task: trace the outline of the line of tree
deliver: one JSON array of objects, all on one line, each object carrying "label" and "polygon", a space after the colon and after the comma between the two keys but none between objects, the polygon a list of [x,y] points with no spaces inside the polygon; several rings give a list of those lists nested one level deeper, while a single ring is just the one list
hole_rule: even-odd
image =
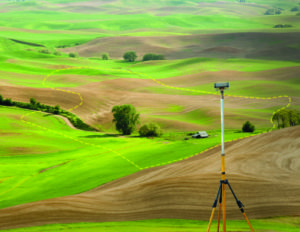
[{"label": "line of tree", "polygon": [[274,28],[285,28],[294,27],[290,24],[278,24],[273,27]]},{"label": "line of tree", "polygon": [[277,123],[277,127],[279,128],[283,128],[291,126],[300,125],[300,112],[297,111],[292,109],[282,109],[274,113],[274,114],[272,118],[273,122],[276,121]]},{"label": "line of tree", "polygon": [[39,111],[46,112],[51,114],[55,114],[63,116],[67,118],[72,124],[75,127],[82,130],[93,131],[95,131],[95,129],[83,122],[79,117],[72,113],[61,109],[59,105],[53,106],[46,105],[39,102],[34,98],[30,98],[30,103],[19,102],[17,101],[13,101],[10,98],[4,99],[2,95],[0,95],[0,105],[7,106],[13,106],[17,107],[22,108]]},{"label": "line of tree", "polygon": [[281,14],[283,9],[281,8],[270,8],[272,9],[268,9],[264,14],[265,15],[272,15]]},{"label": "line of tree", "polygon": [[296,11],[300,11],[300,7],[296,6],[294,7],[289,11],[293,11],[291,12]]},{"label": "line of tree", "polygon": [[[148,53],[143,56],[142,61],[157,60],[165,60],[165,56],[161,54]],[[137,58],[138,57],[135,51],[129,51],[124,53],[123,58],[124,60],[130,62],[134,62]]]},{"label": "line of tree", "polygon": [[158,54],[148,53],[143,56],[143,61],[156,60],[165,60],[165,59],[164,55]]}]

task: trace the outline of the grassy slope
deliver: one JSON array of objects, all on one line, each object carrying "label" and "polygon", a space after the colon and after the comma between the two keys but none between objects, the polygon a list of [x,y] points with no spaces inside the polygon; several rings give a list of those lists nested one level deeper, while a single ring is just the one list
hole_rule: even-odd
[{"label": "grassy slope", "polygon": [[[2,61],[0,64],[1,69],[4,74],[0,78],[5,82],[15,85],[40,88],[51,87],[57,88],[82,86],[90,83],[108,80],[124,78],[150,79],[154,78],[166,82],[162,79],[191,74],[199,74],[200,78],[202,72],[216,72],[225,70],[230,71],[239,71],[245,73],[250,73],[288,67],[295,67],[299,66],[299,62],[254,60],[246,59],[215,59],[197,58],[169,61],[141,62],[130,63],[112,60],[108,61],[104,61],[92,59],[72,59],[65,57],[58,57],[30,51],[16,51],[14,52],[6,50],[6,54],[1,56]],[[289,94],[289,96],[298,97],[300,92],[298,79],[296,77],[288,80],[275,80],[271,77],[260,80],[231,80],[231,88],[228,94],[233,95],[256,97],[270,97]],[[211,83],[205,84],[188,86],[183,88],[179,86],[173,85],[142,88],[138,88],[132,91],[145,92],[173,95],[202,95],[206,92],[216,94],[212,87]],[[182,114],[170,116],[166,116],[160,115],[151,117],[185,122],[197,125],[205,125],[212,126],[213,120],[208,120],[207,116],[199,118],[203,113],[197,111],[193,111]],[[265,116],[265,122],[264,127],[270,126],[269,119],[276,108],[272,108],[257,110],[255,116],[259,119]],[[69,67],[90,67],[85,69],[56,70],[57,65],[66,65]],[[243,117],[250,113],[245,109],[240,111],[236,110],[233,112]],[[77,76],[71,82],[65,81],[64,76],[70,74]],[[47,80],[46,85],[43,84],[43,78],[55,70],[55,76],[50,76]],[[167,113],[169,110],[162,110]],[[1,49],[5,50],[5,45]],[[284,102],[282,106],[288,104]]]},{"label": "grassy slope", "polygon": [[[175,137],[167,134],[163,138],[151,139],[135,137],[129,138],[121,138],[101,133],[72,130],[60,119],[37,112],[33,112],[28,110],[5,107],[0,107],[0,126],[1,134],[0,141],[2,145],[0,152],[0,162],[3,166],[0,170],[1,192],[1,208],[28,202],[79,193],[96,187],[110,181],[151,166],[158,166],[191,156],[220,143],[220,131],[215,131],[208,132],[213,136],[205,140],[194,140],[182,141],[186,134],[179,134]],[[246,133],[237,133],[228,130],[226,141],[250,135]],[[25,123],[21,119],[25,114],[25,120],[34,124]]]},{"label": "grassy slope", "polygon": [[[100,6],[95,3],[94,7],[98,12],[84,12],[84,6],[81,6],[82,9],[75,12],[67,11],[73,8],[67,5],[63,8],[49,4],[37,2],[29,4],[29,3],[16,2],[2,5],[0,9],[9,10],[0,14],[1,37],[20,39],[25,41],[39,43],[49,47],[53,47],[65,45],[69,46],[86,42],[91,39],[105,36],[126,35],[136,36],[155,35],[187,34],[215,32],[217,30],[225,32],[236,31],[261,31],[272,30],[273,25],[279,23],[291,23],[295,26],[288,30],[292,31],[299,30],[299,19],[288,10],[295,5],[295,1],[257,1],[256,3],[261,5],[246,4],[239,4],[234,1],[226,1],[231,4],[212,5],[200,5],[204,2],[212,3],[215,1],[184,1],[165,1],[158,4],[154,1],[143,2],[143,10],[140,9],[138,1],[119,1]],[[263,16],[265,9],[274,6],[283,7],[287,10],[281,16]],[[178,10],[165,11],[161,8],[162,6],[174,7],[182,10],[183,13]],[[139,9],[130,14],[118,14],[118,12],[130,12],[135,8]],[[58,1],[61,3],[70,3],[70,1]],[[183,10],[184,7],[189,7],[187,11]],[[87,29],[93,29],[91,32]],[[199,6],[196,2],[200,2]],[[246,16],[242,14],[246,12]],[[213,7],[214,11],[210,10]]]},{"label": "grassy slope", "polygon": [[[9,206],[38,200],[82,192],[117,178],[137,171],[137,168],[107,149],[122,150],[122,154],[134,161],[142,168],[165,163],[186,157],[219,143],[220,137],[218,132],[205,143],[201,140],[185,141],[179,136],[181,141],[170,141],[170,137],[154,140],[135,138],[117,138],[89,132],[74,131],[70,129],[60,120],[43,116],[38,113],[30,116],[28,120],[41,125],[46,125],[52,132],[22,123],[19,118],[29,111],[0,107],[0,125],[2,134],[1,141],[0,159],[3,167],[0,172],[1,192],[1,207]],[[172,27],[172,33],[186,34],[195,33],[201,30],[219,29],[238,30],[242,27],[246,30],[265,30],[275,23],[287,23],[299,18],[292,16],[249,17],[225,16],[190,16],[186,14],[181,14],[166,16],[155,16],[144,13],[139,15],[125,16],[110,15],[108,20],[102,21],[108,14],[81,14],[44,11],[40,14],[34,9],[30,12],[15,12],[1,13],[0,18],[1,31],[0,46],[1,55],[0,59],[1,71],[6,72],[3,78],[12,84],[25,86],[44,87],[41,83],[41,79],[55,69],[48,66],[62,64],[79,66],[84,65],[111,68],[121,67],[145,73],[156,78],[165,78],[187,74],[198,73],[200,63],[203,71],[213,71],[222,70],[221,64],[226,63],[226,69],[250,72],[281,67],[300,66],[295,62],[270,62],[247,60],[226,60],[210,59],[206,61],[201,59],[197,60],[164,61],[153,64],[137,63],[133,65],[116,61],[103,62],[92,60],[72,60],[64,57],[60,58],[33,52],[19,51],[30,46],[13,43],[4,38],[12,38],[42,44],[52,49],[57,46],[62,45],[72,46],[76,43],[82,43],[97,37],[110,36],[117,34],[140,35],[147,35],[148,31],[157,31],[166,35]],[[267,84],[271,91],[263,96],[269,96],[288,93],[299,97],[299,82],[285,81],[285,90],[278,88],[283,83],[274,81],[263,82],[253,81],[246,83],[237,81],[230,84],[240,87],[230,90],[232,94],[256,96],[262,92],[249,90],[248,86],[258,86],[263,89]],[[142,226],[133,224],[122,225],[123,231],[137,229],[147,231],[152,225],[164,231],[170,231],[174,227],[154,222]],[[79,85],[104,80],[103,76],[99,78],[99,70],[95,69],[67,71],[63,74],[87,74],[92,77]],[[174,117],[177,121],[195,122],[197,117],[202,112],[193,112],[186,115]],[[296,231],[295,227],[286,224],[274,223],[274,231]],[[290,7],[294,5],[293,1],[266,1],[262,3],[285,7]],[[52,86],[63,87],[77,86],[57,79],[49,82]],[[114,231],[119,224],[109,225],[101,224],[99,228],[103,231],[102,225],[109,231]],[[110,71],[111,78],[127,77],[130,75]],[[209,85],[203,85],[194,87],[198,90],[211,90]],[[244,135],[228,132],[228,140]],[[97,29],[97,34],[84,30],[87,28]],[[74,138],[97,146],[75,142]],[[31,75],[24,79],[17,73],[23,73]],[[194,225],[186,224],[190,231],[194,231]],[[134,32],[137,30],[146,28],[146,32]],[[246,111],[241,109],[240,116],[244,115]],[[248,228],[238,224],[236,228]],[[85,231],[91,225],[83,225]],[[176,111],[182,110],[180,106],[176,106]],[[143,20],[152,22],[149,26]],[[170,158],[170,150],[175,151]],[[43,172],[39,172],[51,167],[55,167]],[[124,7],[129,2],[123,1]],[[273,109],[269,109],[268,114],[272,113]],[[151,6],[154,1],[148,1]],[[161,92],[174,91],[170,89]],[[178,231],[178,224],[174,230]],[[7,60],[14,59],[13,63]],[[63,227],[58,225],[55,229]],[[52,141],[51,146],[47,141]],[[68,226],[63,230],[68,231]],[[60,0],[56,2],[68,2]],[[90,230],[94,230],[94,224]],[[298,30],[300,25],[296,24]],[[174,224],[173,220],[169,223]]]}]

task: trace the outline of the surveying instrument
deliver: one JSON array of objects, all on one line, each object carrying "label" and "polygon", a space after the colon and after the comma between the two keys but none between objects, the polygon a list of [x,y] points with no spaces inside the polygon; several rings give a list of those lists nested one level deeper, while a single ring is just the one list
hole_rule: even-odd
[{"label": "surveying instrument", "polygon": [[218,219],[217,232],[219,232],[221,215],[221,211],[222,209],[223,223],[223,232],[226,232],[226,205],[225,186],[228,185],[230,190],[234,197],[238,206],[249,226],[252,232],[254,232],[249,220],[246,215],[244,211],[244,206],[240,200],[238,199],[233,190],[229,182],[225,177],[225,161],[224,140],[224,90],[228,88],[229,88],[229,84],[230,83],[227,82],[223,83],[215,83],[214,85],[215,89],[220,91],[221,95],[221,100],[220,98],[221,104],[221,137],[222,151],[221,155],[222,163],[222,172],[221,174],[222,176],[216,198],[213,204],[212,209],[211,217],[210,218],[208,227],[207,232],[209,232],[218,201],[219,199],[219,206]]}]

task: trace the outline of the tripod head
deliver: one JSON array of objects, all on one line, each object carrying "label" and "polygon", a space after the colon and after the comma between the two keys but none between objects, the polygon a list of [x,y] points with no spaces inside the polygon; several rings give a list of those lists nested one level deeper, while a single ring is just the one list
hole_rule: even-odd
[{"label": "tripod head", "polygon": [[219,83],[215,83],[214,85],[214,88],[217,90],[223,91],[224,89],[228,89],[229,87],[229,82],[223,82]]}]

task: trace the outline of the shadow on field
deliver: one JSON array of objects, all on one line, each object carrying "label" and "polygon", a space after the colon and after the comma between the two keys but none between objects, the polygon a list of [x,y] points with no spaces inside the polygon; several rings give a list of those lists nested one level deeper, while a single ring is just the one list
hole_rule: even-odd
[{"label": "shadow on field", "polygon": [[53,114],[49,113],[45,114],[44,113],[43,117],[53,116]]}]

